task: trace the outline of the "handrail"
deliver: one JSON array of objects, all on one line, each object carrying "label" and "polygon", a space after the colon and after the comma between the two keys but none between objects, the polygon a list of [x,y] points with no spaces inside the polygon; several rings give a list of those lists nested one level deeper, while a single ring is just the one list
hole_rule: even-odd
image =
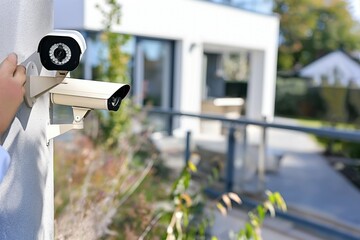
[{"label": "handrail", "polygon": [[271,123],[264,121],[252,120],[242,117],[235,119],[228,118],[213,114],[200,114],[185,112],[176,111],[167,109],[157,108],[152,108],[147,110],[150,113],[163,114],[175,116],[181,116],[192,117],[210,120],[216,120],[236,125],[252,125],[259,126],[265,128],[272,128],[288,130],[297,131],[313,134],[318,136],[327,137],[355,142],[360,142],[360,130],[346,130],[328,127],[324,127],[318,128],[302,126],[291,125],[285,124]]},{"label": "handrail", "polygon": [[[262,193],[264,189],[265,178],[264,177],[265,171],[264,167],[266,156],[266,129],[271,128],[296,131],[303,132],[320,136],[327,137],[355,142],[360,142],[360,130],[344,130],[333,128],[318,128],[292,125],[273,123],[271,123],[264,121],[251,120],[243,117],[236,119],[227,118],[219,115],[207,114],[200,114],[176,111],[169,109],[156,108],[146,109],[146,111],[151,114],[162,114],[170,116],[179,116],[192,117],[229,123],[229,127],[227,143],[226,174],[224,191],[228,192],[232,191],[234,182],[234,156],[236,145],[236,141],[234,137],[235,125],[244,125],[243,138],[243,160],[246,153],[246,144],[247,140],[246,127],[249,125],[254,125],[262,128],[262,133],[261,140],[259,144],[259,154],[258,177],[259,179],[258,186]],[[278,213],[278,216],[291,221],[296,224],[315,231],[327,237],[332,236],[340,239],[358,239],[358,237],[354,235],[332,227],[322,223],[303,218],[290,213]],[[185,155],[185,161],[186,163],[190,155],[190,132],[187,131]],[[214,198],[222,195],[223,191],[207,188],[206,193]],[[254,202],[251,200],[243,197],[244,204],[254,207]]]}]

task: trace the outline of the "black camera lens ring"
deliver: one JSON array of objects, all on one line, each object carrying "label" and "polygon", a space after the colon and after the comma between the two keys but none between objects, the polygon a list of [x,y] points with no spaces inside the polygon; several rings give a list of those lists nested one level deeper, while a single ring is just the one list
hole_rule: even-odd
[{"label": "black camera lens ring", "polygon": [[72,54],[70,47],[64,43],[60,42],[52,45],[49,50],[49,56],[52,63],[59,66],[63,65],[69,62],[71,58],[71,54]]}]

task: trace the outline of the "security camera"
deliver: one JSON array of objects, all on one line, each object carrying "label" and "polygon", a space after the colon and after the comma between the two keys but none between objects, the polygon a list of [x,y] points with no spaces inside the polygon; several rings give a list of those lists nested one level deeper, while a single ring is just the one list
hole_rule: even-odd
[{"label": "security camera", "polygon": [[127,84],[94,81],[90,80],[83,80],[79,79],[65,78],[65,80],[54,88],[50,90],[50,96],[52,103],[57,104],[64,105],[81,108],[94,109],[101,109],[111,111],[116,111],[119,109],[121,102],[126,96],[130,90],[130,86]]},{"label": "security camera", "polygon": [[38,51],[42,65],[48,70],[65,71],[72,71],[79,65],[82,54],[86,51],[86,44],[85,40],[82,35],[78,32],[73,30],[56,30],[51,32],[42,38],[38,46]]},{"label": "security camera", "polygon": [[48,143],[53,138],[73,129],[83,129],[84,125],[83,120],[92,109],[101,109],[111,111],[117,111],[119,108],[122,101],[129,92],[130,88],[128,84],[113,83],[79,79],[65,78],[60,84],[50,90],[50,98],[53,104],[72,106],[74,118],[73,123],[69,124],[50,124],[48,125],[46,134]]},{"label": "security camera", "polygon": [[[40,54],[34,53],[29,59],[23,63],[27,70],[27,74],[28,78],[25,85],[26,90],[25,101],[28,107],[32,107],[38,97],[63,81],[68,74],[68,72],[74,70],[79,64],[82,56],[86,49],[86,43],[83,37],[79,32],[72,30],[56,30],[46,35],[40,40],[37,52]],[[42,66],[51,71],[55,70],[56,72],[54,77],[46,76],[48,77],[40,76],[39,77],[37,64],[38,66],[41,62]]]}]

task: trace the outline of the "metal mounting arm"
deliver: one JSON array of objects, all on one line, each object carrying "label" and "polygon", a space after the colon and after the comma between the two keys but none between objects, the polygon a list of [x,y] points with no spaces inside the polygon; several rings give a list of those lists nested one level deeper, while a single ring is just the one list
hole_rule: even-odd
[{"label": "metal mounting arm", "polygon": [[35,102],[37,97],[51,89],[61,83],[67,75],[69,73],[66,71],[58,71],[55,76],[39,76],[37,68],[35,63],[33,62],[29,62],[26,67],[27,77],[26,81],[25,86],[26,93],[24,99],[28,107],[32,107],[33,106]]},{"label": "metal mounting arm", "polygon": [[47,127],[47,144],[52,139],[69,131],[73,129],[83,129],[84,125],[83,123],[83,119],[84,119],[91,109],[85,108],[73,107],[73,111],[74,119],[72,124],[49,124]]}]

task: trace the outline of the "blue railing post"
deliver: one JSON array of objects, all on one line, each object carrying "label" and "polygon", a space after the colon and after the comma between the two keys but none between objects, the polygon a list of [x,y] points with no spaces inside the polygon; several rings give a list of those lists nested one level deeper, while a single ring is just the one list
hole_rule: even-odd
[{"label": "blue railing post", "polygon": [[234,132],[235,134],[235,130],[234,126],[231,125],[229,129],[228,137],[227,154],[226,173],[226,184],[225,188],[226,192],[231,192],[233,188],[233,182],[234,168],[235,148],[235,141],[236,143]]},{"label": "blue railing post", "polygon": [[245,177],[244,175],[246,171],[247,163],[247,124],[244,124],[242,131],[243,135],[242,133],[242,157],[241,161],[242,161],[241,169],[240,184],[240,188],[243,188],[244,186],[245,181]]},{"label": "blue railing post", "polygon": [[186,133],[185,146],[185,166],[187,166],[190,158],[191,152],[190,148],[191,146],[190,147],[191,135],[191,131],[187,131]]},{"label": "blue railing post", "polygon": [[173,116],[171,115],[167,115],[167,132],[168,136],[173,136]]},{"label": "blue railing post", "polygon": [[[262,128],[261,135],[261,137],[259,145],[259,152],[258,157],[259,155],[258,164],[258,187],[259,191],[264,191],[265,189],[266,182],[265,181],[265,168],[267,149],[267,142],[266,127],[265,124]],[[264,123],[266,123],[266,119],[264,116]]]}]

